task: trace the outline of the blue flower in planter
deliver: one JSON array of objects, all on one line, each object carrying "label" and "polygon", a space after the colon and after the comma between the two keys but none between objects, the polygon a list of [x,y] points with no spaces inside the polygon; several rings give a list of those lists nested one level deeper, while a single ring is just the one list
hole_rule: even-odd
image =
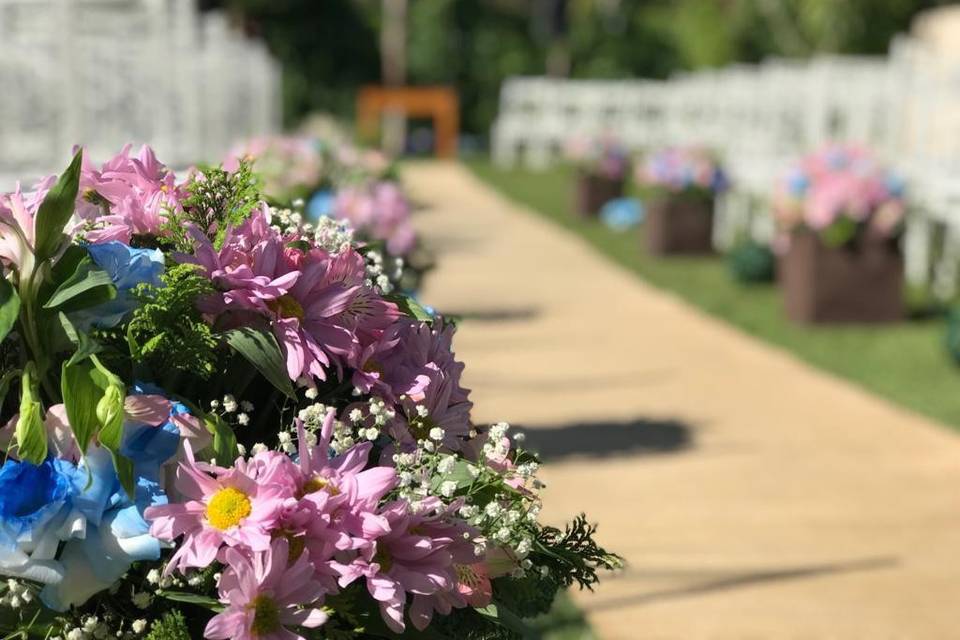
[{"label": "blue flower in planter", "polygon": [[637,225],[642,221],[644,214],[642,203],[638,200],[634,198],[619,198],[606,203],[601,211],[600,218],[609,227],[616,230],[624,230]]},{"label": "blue flower in planter", "polygon": [[312,196],[307,204],[306,211],[309,218],[315,221],[323,217],[329,217],[333,215],[333,209],[336,197],[335,192],[328,190],[317,192]]}]

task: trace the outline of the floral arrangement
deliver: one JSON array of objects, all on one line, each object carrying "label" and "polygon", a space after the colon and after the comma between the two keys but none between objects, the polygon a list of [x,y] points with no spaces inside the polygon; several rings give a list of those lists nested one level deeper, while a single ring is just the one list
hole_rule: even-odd
[{"label": "floral arrangement", "polygon": [[672,147],[659,150],[649,155],[638,165],[635,178],[640,186],[659,195],[669,195],[678,194],[711,197],[726,190],[729,186],[728,178],[714,155],[704,148],[698,147]]},{"label": "floral arrangement", "polygon": [[352,229],[358,241],[377,246],[384,258],[383,273],[393,286],[408,291],[417,291],[425,274],[432,266],[432,259],[420,242],[411,218],[412,208],[402,188],[393,162],[380,151],[360,149],[347,144],[332,144],[316,138],[301,136],[272,136],[254,139],[232,151],[224,167],[234,170],[242,158],[247,158],[262,181],[262,188],[269,201],[280,206],[294,224],[305,216],[314,222],[327,217],[342,221]]},{"label": "floral arrangement", "polygon": [[600,136],[598,137],[578,137],[571,140],[565,147],[565,155],[568,161],[572,163],[584,174],[601,177],[611,180],[623,180],[629,171],[630,165],[630,159],[628,151],[612,136]]},{"label": "floral arrangement", "polygon": [[233,149],[224,165],[228,169],[235,169],[243,158],[250,158],[258,175],[262,180],[262,192],[271,200],[289,207],[294,201],[307,199],[315,192],[329,187],[333,179],[334,159],[330,151],[320,140],[292,135],[272,135],[253,138]]},{"label": "floral arrangement", "polygon": [[773,212],[780,229],[787,232],[802,228],[817,232],[828,245],[837,246],[847,243],[864,231],[869,231],[882,237],[891,238],[899,234],[906,211],[902,181],[892,173],[886,170],[867,149],[854,145],[831,144],[804,158],[790,170],[778,186],[773,198]]},{"label": "floral arrangement", "polygon": [[329,220],[308,228],[262,201],[250,164],[192,169],[180,180],[145,147],[134,155],[129,147],[102,165],[91,164],[79,150],[63,175],[0,196],[0,425],[0,575],[0,632],[6,637],[82,640],[106,638],[161,640],[196,638],[520,638],[526,633],[523,619],[545,612],[561,588],[594,585],[599,570],[619,567],[620,559],[596,546],[593,527],[580,515],[564,531],[539,524],[538,461],[503,424],[476,425],[452,345],[455,326],[400,294],[385,293],[370,248],[353,241],[350,230]]}]

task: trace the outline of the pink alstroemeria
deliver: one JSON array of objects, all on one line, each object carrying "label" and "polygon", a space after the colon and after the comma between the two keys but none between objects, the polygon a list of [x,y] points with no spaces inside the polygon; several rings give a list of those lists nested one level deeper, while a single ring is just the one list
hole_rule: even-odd
[{"label": "pink alstroemeria", "polygon": [[35,216],[48,191],[56,180],[55,176],[48,176],[35,185],[32,191],[24,192],[18,182],[15,190],[10,193],[0,194],[0,262],[7,267],[19,270],[32,261],[35,239]]},{"label": "pink alstroemeria", "polygon": [[85,157],[80,183],[80,197],[78,201],[78,215],[86,220],[93,228],[85,234],[88,241],[96,243],[116,240],[129,244],[135,235],[158,236],[163,232],[162,227],[169,215],[181,210],[181,202],[187,195],[177,183],[174,173],[159,161],[150,146],[143,145],[136,156],[130,157],[131,146],[127,145],[98,170]]},{"label": "pink alstroemeria", "polygon": [[294,560],[290,557],[288,540],[279,537],[265,550],[247,556],[235,549],[225,551],[225,563],[228,567],[219,582],[220,599],[228,608],[210,620],[203,635],[210,640],[302,640],[304,638],[286,627],[316,628],[325,623],[329,616],[319,607],[323,591],[315,577],[314,569],[306,552]]},{"label": "pink alstroemeria", "polygon": [[233,547],[238,546],[254,551],[262,551],[268,548],[271,539],[270,530],[277,517],[282,488],[274,484],[264,483],[240,459],[235,467],[228,469],[196,462],[191,456],[177,467],[175,488],[183,500],[177,503],[173,494],[170,504],[150,507],[143,515],[150,524],[150,534],[159,539],[169,541],[185,536],[179,548],[167,565],[166,572],[193,567],[205,567],[211,564],[224,544]]},{"label": "pink alstroemeria", "polygon": [[484,608],[492,602],[492,585],[486,564],[482,562],[475,562],[475,557],[464,560],[470,564],[457,564],[456,558],[454,566],[457,582],[455,588],[440,591],[431,595],[414,595],[409,612],[410,618],[415,628],[422,631],[429,625],[435,612],[448,616],[454,608],[463,608],[467,607]]}]

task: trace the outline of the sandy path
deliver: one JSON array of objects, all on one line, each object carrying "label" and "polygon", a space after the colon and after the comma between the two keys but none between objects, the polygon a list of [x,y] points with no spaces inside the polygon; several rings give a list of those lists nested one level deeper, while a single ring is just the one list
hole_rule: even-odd
[{"label": "sandy path", "polygon": [[503,199],[455,164],[418,164],[407,168],[404,175],[414,196],[429,207],[417,220],[431,245],[439,249],[440,269],[430,276],[424,301],[465,317],[455,345],[465,363],[479,422],[505,419],[529,429],[530,438],[548,457],[545,517],[557,522],[582,509],[601,524],[600,540],[627,557],[630,569],[579,599],[602,639],[645,638],[960,638],[960,439],[945,428],[881,400],[709,318],[606,261],[579,240]]}]

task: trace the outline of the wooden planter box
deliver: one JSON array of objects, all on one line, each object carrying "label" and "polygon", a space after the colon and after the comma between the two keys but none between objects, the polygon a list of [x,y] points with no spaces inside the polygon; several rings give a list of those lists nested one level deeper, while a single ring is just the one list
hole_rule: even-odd
[{"label": "wooden planter box", "polygon": [[700,255],[713,253],[712,235],[714,212],[714,198],[683,195],[653,197],[648,201],[646,219],[644,225],[648,252],[654,255]]},{"label": "wooden planter box", "polygon": [[789,248],[780,260],[779,277],[784,296],[786,314],[790,320],[800,323],[880,323],[900,321],[904,315],[903,290],[903,258],[894,241],[875,237],[863,237],[848,245],[835,248],[826,246],[814,232],[797,232],[791,236]]},{"label": "wooden planter box", "polygon": [[599,175],[581,171],[576,178],[575,199],[576,212],[583,217],[596,217],[604,205],[608,202],[623,196],[624,188],[624,178],[614,179]]}]

